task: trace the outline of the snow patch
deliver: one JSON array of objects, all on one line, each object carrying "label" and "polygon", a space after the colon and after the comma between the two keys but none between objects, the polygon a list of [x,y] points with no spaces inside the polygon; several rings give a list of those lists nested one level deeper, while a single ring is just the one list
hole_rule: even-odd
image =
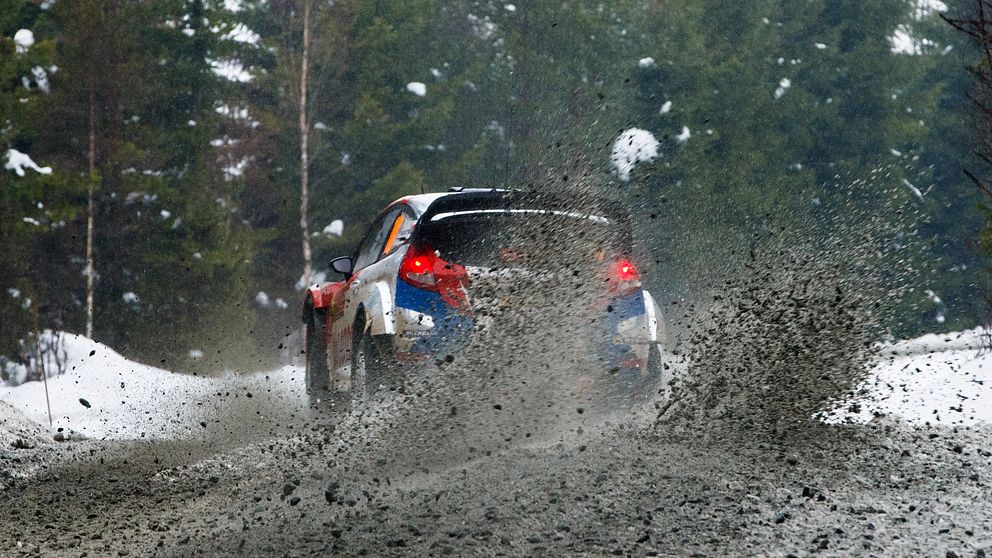
[{"label": "snow patch", "polygon": [[916,38],[913,34],[913,30],[910,25],[900,24],[889,38],[890,50],[893,54],[918,55],[922,55],[928,49],[937,46],[935,42],[926,38]]},{"label": "snow patch", "polygon": [[659,111],[659,114],[666,114],[670,112],[673,104],[671,100],[667,100],[661,107]]},{"label": "snow patch", "polygon": [[947,12],[949,8],[945,3],[940,0],[915,0],[913,11],[913,18],[919,21],[930,17],[938,13]]},{"label": "snow patch", "polygon": [[334,220],[326,226],[324,228],[322,232],[328,236],[341,236],[343,233],[343,221],[339,219]]},{"label": "snow patch", "polygon": [[468,14],[467,18],[473,29],[474,34],[483,40],[487,40],[493,37],[497,30],[497,26],[490,19],[488,15],[481,18],[473,14]]},{"label": "snow patch", "polygon": [[992,354],[982,350],[990,331],[980,328],[966,331],[944,334],[931,334],[885,346],[869,378],[859,389],[868,393],[852,402],[844,402],[836,415],[829,418],[827,422],[849,421],[859,423],[869,422],[878,414],[891,415],[911,423],[954,426],[978,423],[992,423]]},{"label": "snow patch", "polygon": [[611,159],[622,181],[629,181],[631,171],[637,163],[650,161],[657,157],[659,143],[652,133],[638,128],[630,128],[622,133],[615,142],[612,150]]},{"label": "snow patch", "polygon": [[6,162],[4,166],[5,169],[14,171],[17,175],[22,177],[26,174],[24,169],[29,168],[41,174],[52,174],[52,168],[47,166],[45,167],[40,167],[32,160],[30,156],[15,149],[9,149],[6,154]]},{"label": "snow patch", "polygon": [[638,62],[638,66],[641,68],[650,68],[656,65],[654,57],[643,57]]},{"label": "snow patch", "polygon": [[776,89],[774,93],[774,97],[776,100],[781,98],[792,85],[791,81],[787,78],[782,78],[777,89]]},{"label": "snow patch", "polygon": [[39,423],[30,419],[7,403],[0,401],[0,445],[5,451],[13,447],[31,448],[52,442],[52,437]]},{"label": "snow patch", "polygon": [[46,94],[50,93],[50,85],[46,70],[41,66],[36,66],[31,69],[32,76],[39,90]]},{"label": "snow patch", "polygon": [[245,68],[243,63],[239,60],[233,59],[223,59],[219,60],[208,60],[214,73],[219,76],[233,82],[246,83],[252,81],[253,77]]},{"label": "snow patch", "polygon": [[260,35],[252,30],[246,25],[243,23],[239,23],[221,38],[241,43],[254,45],[258,43],[260,39]]},{"label": "snow patch", "polygon": [[426,85],[421,82],[411,82],[406,85],[406,90],[420,97],[424,97],[426,94]]},{"label": "snow patch", "polygon": [[223,170],[225,181],[230,181],[243,175],[249,164],[249,159],[245,158],[231,164],[223,167]]},{"label": "snow patch", "polygon": [[683,126],[682,130],[680,134],[676,136],[676,140],[681,143],[686,143],[691,137],[691,131],[687,126]]},{"label": "snow patch", "polygon": [[267,308],[270,304],[270,300],[268,295],[263,291],[259,291],[256,295],[255,300],[256,304],[263,308]]},{"label": "snow patch", "polygon": [[910,35],[908,27],[900,25],[889,38],[891,52],[895,54],[904,54],[913,55],[920,54],[919,49],[914,38]]},{"label": "snow patch", "polygon": [[13,39],[15,43],[15,51],[18,53],[26,53],[35,43],[35,38],[33,32],[28,29],[19,29],[14,35]]},{"label": "snow patch", "polygon": [[[287,366],[278,370],[248,375],[227,374],[210,378],[181,374],[131,361],[104,345],[80,335],[65,334],[67,373],[48,379],[54,428],[66,428],[92,438],[103,439],[160,439],[197,437],[212,430],[221,432],[244,427],[245,421],[255,417],[258,410],[270,421],[274,415],[297,413],[306,408],[306,399],[301,368]],[[38,425],[48,426],[44,384],[40,382],[28,382],[15,387],[0,386],[0,415],[9,415],[5,403]],[[0,416],[0,437],[8,435],[7,416]],[[252,397],[243,414],[239,414],[237,406]],[[191,359],[203,358],[202,351],[194,350],[189,353]]]}]

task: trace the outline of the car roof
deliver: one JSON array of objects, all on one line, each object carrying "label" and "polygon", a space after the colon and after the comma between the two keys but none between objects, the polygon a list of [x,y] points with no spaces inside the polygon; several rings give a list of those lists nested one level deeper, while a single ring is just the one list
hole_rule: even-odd
[{"label": "car roof", "polygon": [[405,196],[396,200],[390,204],[390,207],[397,204],[405,204],[413,210],[417,218],[421,217],[432,204],[439,199],[451,196],[459,196],[469,194],[476,194],[490,192],[508,192],[504,189],[478,188],[465,188],[452,191],[439,193],[433,193]]},{"label": "car roof", "polygon": [[[444,211],[455,212],[466,209],[504,208],[523,201],[527,206],[536,199],[549,208],[567,211],[576,211],[575,196],[490,188],[462,188],[440,193],[434,193],[405,196],[396,200],[387,207],[383,213],[400,204],[404,204],[412,209],[418,221],[428,213],[432,216]],[[618,202],[596,197],[587,197],[585,205],[592,201],[592,206],[599,206],[592,215],[609,217],[609,221],[619,225],[623,228],[629,228],[629,216]]]},{"label": "car roof", "polygon": [[401,204],[408,205],[414,212],[418,218],[422,215],[431,204],[438,199],[447,195],[447,193],[430,193],[432,194],[409,195],[398,199],[391,203],[390,206]]}]

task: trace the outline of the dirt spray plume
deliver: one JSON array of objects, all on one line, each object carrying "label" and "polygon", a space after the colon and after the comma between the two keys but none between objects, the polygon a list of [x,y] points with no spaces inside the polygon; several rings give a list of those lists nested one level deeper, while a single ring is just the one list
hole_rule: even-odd
[{"label": "dirt spray plume", "polygon": [[743,433],[778,439],[806,436],[820,424],[816,416],[849,397],[868,374],[878,344],[898,320],[900,303],[920,277],[921,246],[915,230],[922,213],[902,188],[884,186],[890,179],[883,172],[869,180],[855,180],[823,201],[827,209],[797,227],[765,227],[752,235],[753,242],[721,286],[713,290],[701,313],[693,316],[685,342],[686,374],[672,383],[673,397],[661,409],[659,423],[665,428],[683,429],[688,433],[710,437],[739,436]]}]

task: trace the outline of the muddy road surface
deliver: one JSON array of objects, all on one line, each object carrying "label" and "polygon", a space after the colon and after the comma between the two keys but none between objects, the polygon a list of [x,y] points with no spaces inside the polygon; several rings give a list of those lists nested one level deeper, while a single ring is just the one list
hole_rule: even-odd
[{"label": "muddy road surface", "polygon": [[4,451],[4,465],[34,463],[32,476],[8,479],[1,496],[5,527],[0,530],[0,556],[148,556],[477,555],[498,556],[580,555],[683,556],[749,555],[982,556],[992,551],[992,445],[987,428],[913,427],[884,418],[866,425],[816,426],[780,439],[700,429],[681,420],[658,420],[650,407],[630,416],[583,415],[568,427],[516,441],[502,439],[448,455],[443,446],[405,458],[384,443],[395,443],[396,420],[409,418],[401,412],[356,412],[344,420],[316,414],[300,415],[298,424],[268,430],[254,439],[211,437],[181,441],[81,441]]}]

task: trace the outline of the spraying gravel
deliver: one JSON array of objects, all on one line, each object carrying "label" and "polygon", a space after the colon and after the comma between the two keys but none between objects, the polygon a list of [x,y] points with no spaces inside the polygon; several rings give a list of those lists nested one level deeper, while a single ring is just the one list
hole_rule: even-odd
[{"label": "spraying gravel", "polygon": [[[664,381],[647,400],[617,401],[596,364],[567,349],[586,316],[577,310],[558,322],[499,320],[472,346],[406,378],[344,415],[305,410],[280,415],[279,426],[257,430],[254,438],[211,436],[172,440],[47,442],[4,452],[4,467],[30,466],[30,476],[7,475],[2,493],[12,524],[0,534],[0,553],[7,555],[372,555],[621,555],[646,556],[773,555],[909,555],[984,556],[992,547],[988,427],[914,426],[883,415],[865,424],[825,424],[820,413],[844,406],[864,382],[885,330],[886,300],[906,286],[910,274],[894,273],[887,250],[814,246],[777,237],[762,249],[747,252],[723,286],[681,312],[681,339],[670,347]],[[864,238],[895,238],[890,229],[868,229]],[[277,399],[259,401],[257,422]]]}]

